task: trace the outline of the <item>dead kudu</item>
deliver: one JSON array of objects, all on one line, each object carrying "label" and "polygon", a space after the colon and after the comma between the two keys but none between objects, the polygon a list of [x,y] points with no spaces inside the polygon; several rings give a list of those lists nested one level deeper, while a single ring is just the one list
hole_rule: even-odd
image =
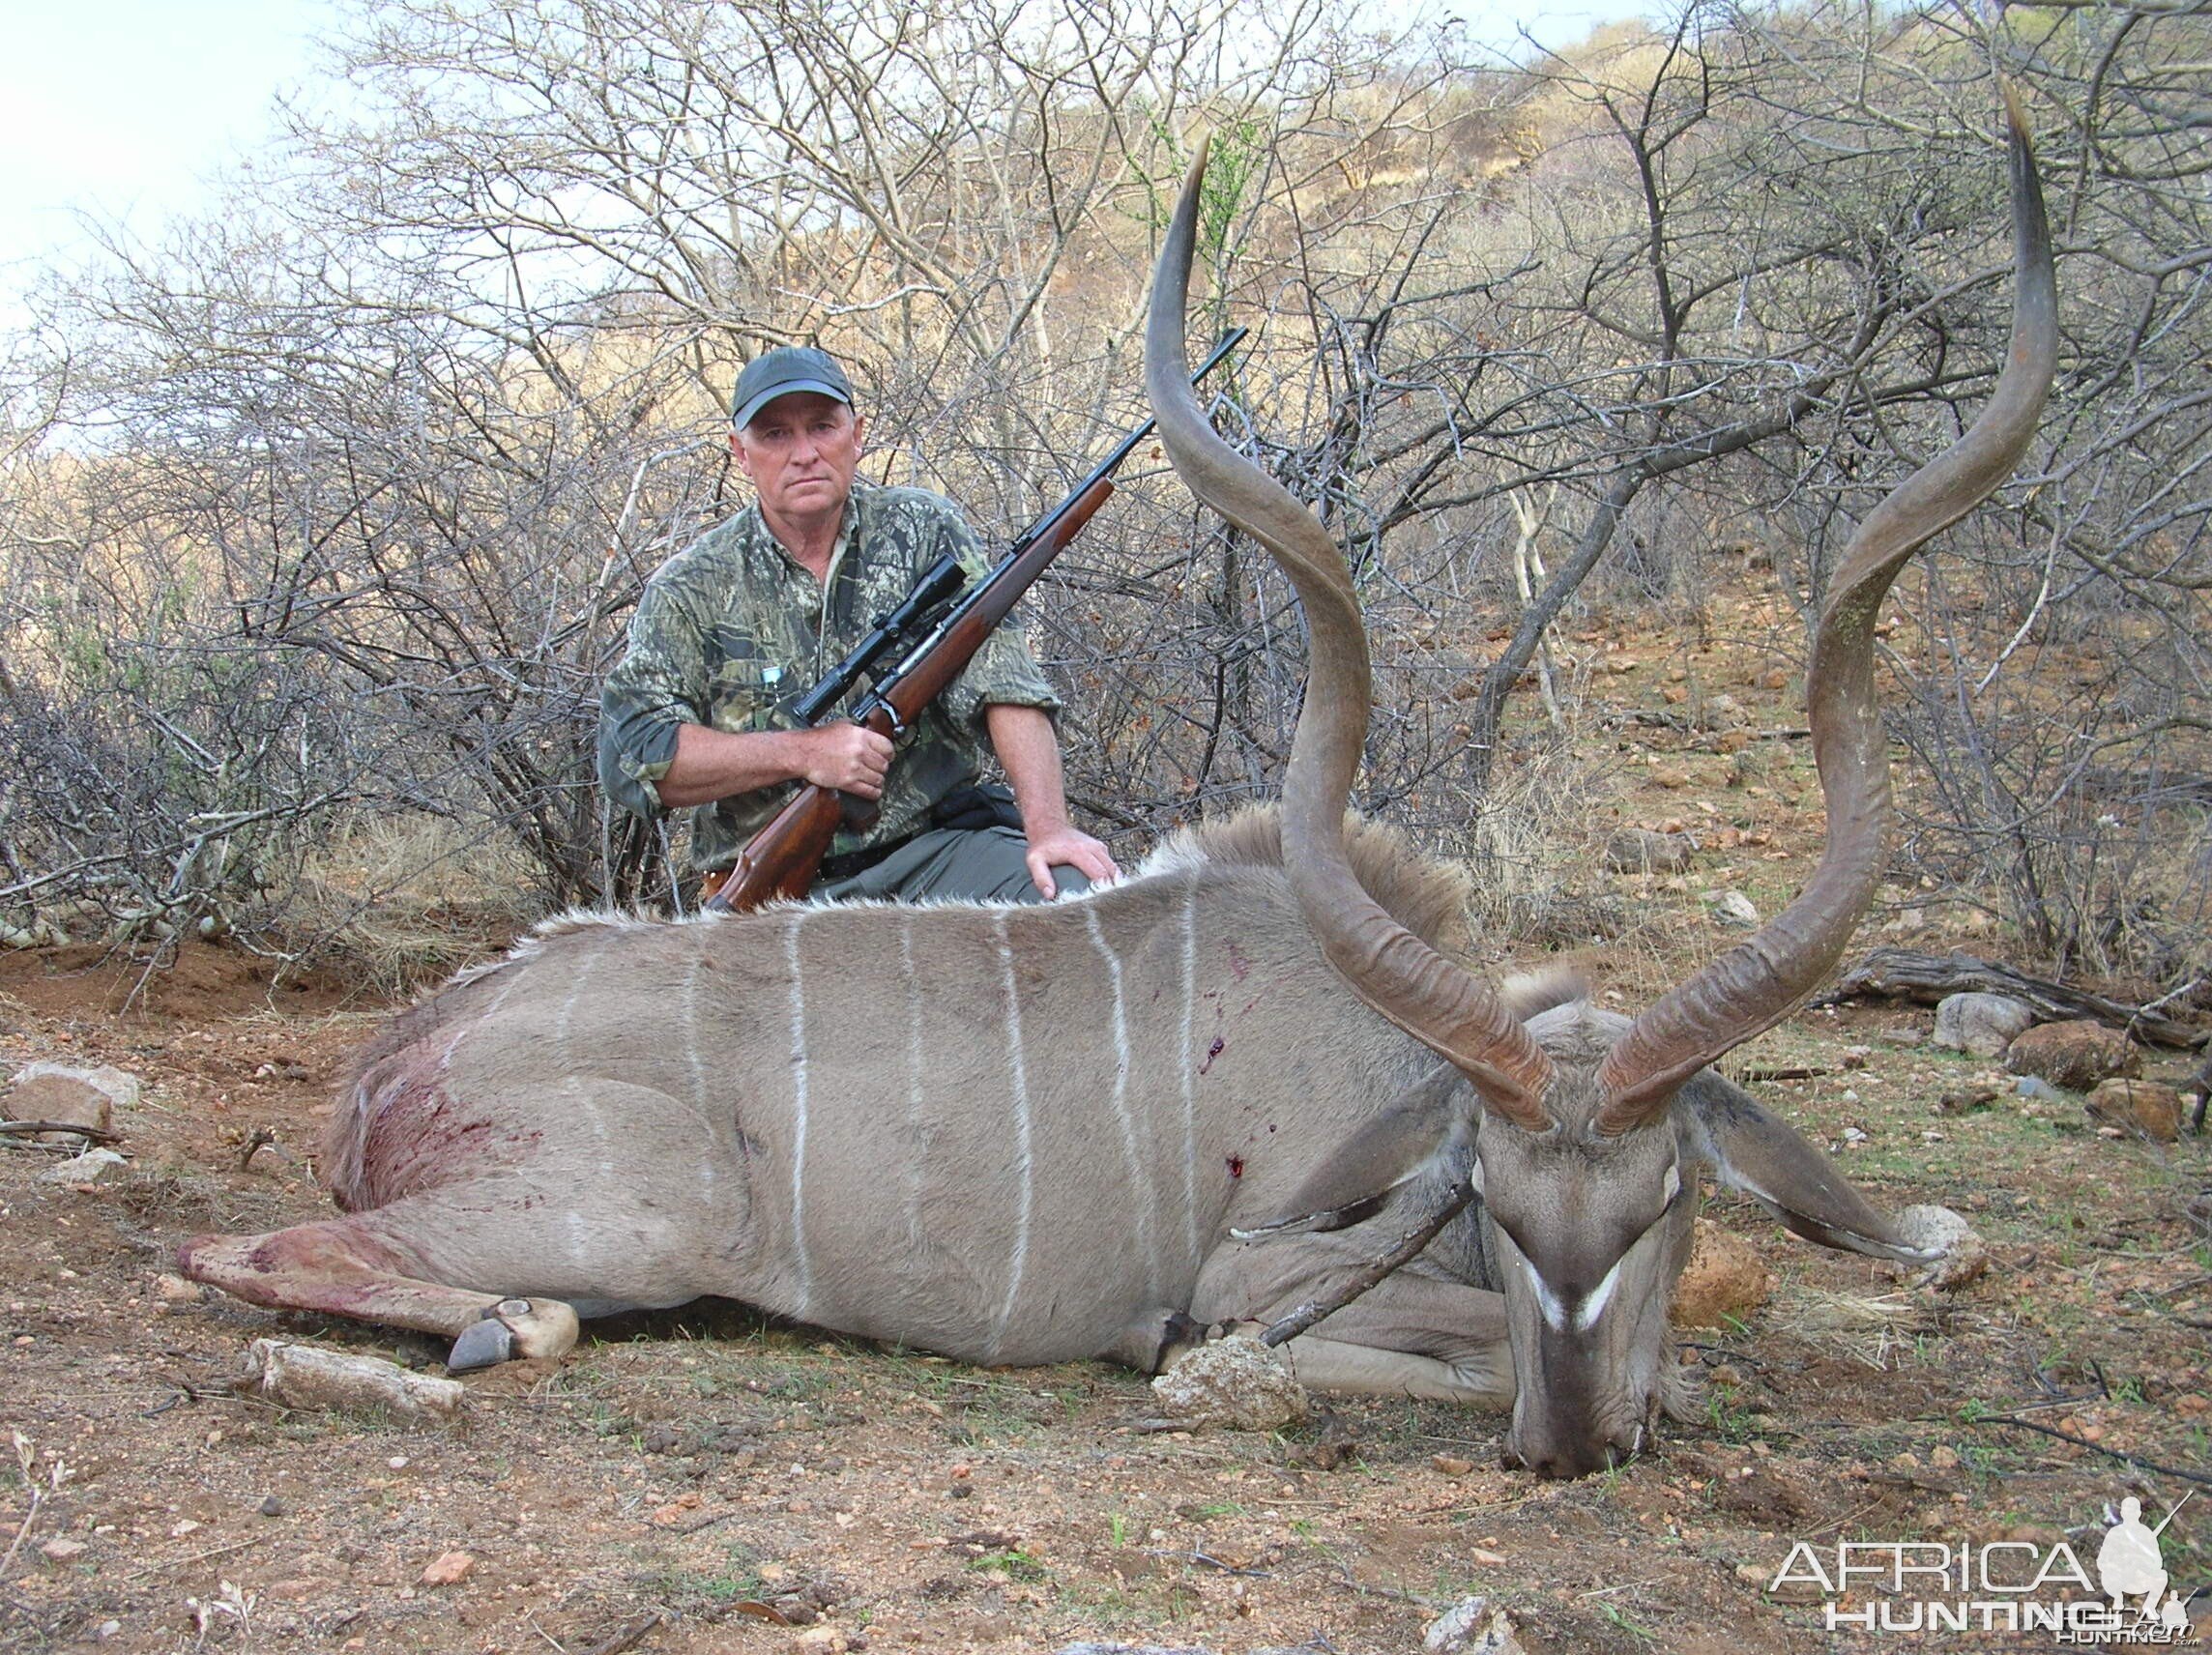
[{"label": "dead kudu", "polygon": [[1819,1151],[1703,1066],[1784,1015],[1827,971],[1872,893],[1889,804],[1869,657],[1877,601],[1909,551],[1994,489],[2025,443],[2052,368],[2052,284],[2039,198],[2017,122],[2013,157],[2020,290],[2013,359],[1982,421],[1873,513],[1854,542],[1821,623],[1810,683],[1831,839],[1807,891],[1769,926],[1628,1025],[1552,985],[1486,986],[1452,962],[1462,886],[1381,830],[1343,823],[1369,703],[1364,636],[1341,556],[1314,517],[1214,438],[1179,375],[1198,167],[1184,190],[1154,284],[1147,380],[1172,459],[1195,494],[1275,553],[1307,607],[1314,659],[1279,818],[1258,814],[1178,837],[1122,886],[1047,908],[806,906],[686,923],[599,917],[563,922],[394,1021],[364,1053],[335,1118],[322,1171],[345,1215],[260,1236],[198,1238],[182,1251],[185,1273],[263,1305],[337,1314],[451,1336],[455,1368],[569,1349],[580,1317],[723,1294],[811,1324],[993,1364],[1100,1356],[1152,1369],[1192,1323],[1276,1320],[1301,1304],[1341,1300],[1412,1228],[1437,1230],[1426,1249],[1285,1346],[1308,1385],[1499,1404],[1517,1398],[1507,1454],[1544,1472],[1579,1473],[1638,1443],[1670,1390],[1664,1310],[1704,1169],[1761,1199],[1793,1231],[1828,1245],[1911,1260],[1930,1253],[1850,1189]]}]

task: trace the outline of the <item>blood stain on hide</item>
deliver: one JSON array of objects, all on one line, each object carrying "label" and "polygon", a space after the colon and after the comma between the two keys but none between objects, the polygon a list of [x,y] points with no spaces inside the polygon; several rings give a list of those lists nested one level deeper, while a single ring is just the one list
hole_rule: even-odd
[{"label": "blood stain on hide", "polygon": [[1207,1058],[1200,1067],[1198,1072],[1203,1075],[1208,1071],[1212,1063],[1224,1051],[1226,1043],[1224,1038],[1216,1036],[1210,1044]]},{"label": "blood stain on hide", "polygon": [[1233,1154],[1226,1157],[1226,1164],[1230,1176],[1234,1179],[1240,1179],[1244,1171],[1244,1162],[1241,1156]]},{"label": "blood stain on hide", "polygon": [[1251,962],[1235,942],[1231,941],[1226,944],[1230,968],[1236,980],[1239,982],[1243,981],[1251,969]]}]

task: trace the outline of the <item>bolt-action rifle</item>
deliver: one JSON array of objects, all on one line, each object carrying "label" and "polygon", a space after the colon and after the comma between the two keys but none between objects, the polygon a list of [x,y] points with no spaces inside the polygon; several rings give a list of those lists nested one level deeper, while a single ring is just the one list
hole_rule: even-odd
[{"label": "bolt-action rifle", "polygon": [[[896,609],[876,618],[866,638],[815,688],[790,705],[791,714],[810,728],[884,658],[895,662],[850,711],[849,719],[896,741],[908,733],[927,706],[954,681],[1030,585],[1083,528],[1113,492],[1112,473],[1154,427],[1150,418],[1132,431],[1061,502],[1015,540],[999,564],[963,594],[963,572],[949,554],[931,566]],[[872,804],[809,782],[751,840],[703,906],[713,912],[749,912],[772,900],[805,894],[840,825],[864,828],[874,818]],[[1228,334],[1191,377],[1197,384],[1246,336],[1239,327]]]}]

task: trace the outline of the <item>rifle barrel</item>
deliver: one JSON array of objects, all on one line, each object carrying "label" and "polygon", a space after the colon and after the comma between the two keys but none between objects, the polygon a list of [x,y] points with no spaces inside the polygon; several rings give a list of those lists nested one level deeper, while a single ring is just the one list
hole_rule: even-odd
[{"label": "rifle barrel", "polygon": [[[1062,503],[1021,537],[1006,555],[1008,559],[1018,555],[1023,546],[1049,531],[1096,481],[1111,475],[1135,448],[1155,428],[1155,419],[1149,417],[1130,433],[1062,499]],[[1240,326],[1231,329],[1190,376],[1193,385],[1203,381],[1214,366],[1248,336],[1248,329]]]}]

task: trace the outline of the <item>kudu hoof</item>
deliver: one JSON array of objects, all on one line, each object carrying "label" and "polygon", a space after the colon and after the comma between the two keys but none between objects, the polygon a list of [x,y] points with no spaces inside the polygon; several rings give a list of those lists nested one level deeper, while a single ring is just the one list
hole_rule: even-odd
[{"label": "kudu hoof", "polygon": [[459,1335],[450,1350],[446,1365],[450,1373],[473,1371],[518,1358],[560,1356],[572,1347],[579,1327],[573,1311],[561,1301],[509,1298],[484,1308],[481,1319]]},{"label": "kudu hoof", "polygon": [[487,1309],[484,1318],[467,1329],[454,1342],[446,1360],[449,1374],[472,1371],[504,1363],[514,1356],[514,1341],[511,1331],[497,1318],[495,1310]]}]

